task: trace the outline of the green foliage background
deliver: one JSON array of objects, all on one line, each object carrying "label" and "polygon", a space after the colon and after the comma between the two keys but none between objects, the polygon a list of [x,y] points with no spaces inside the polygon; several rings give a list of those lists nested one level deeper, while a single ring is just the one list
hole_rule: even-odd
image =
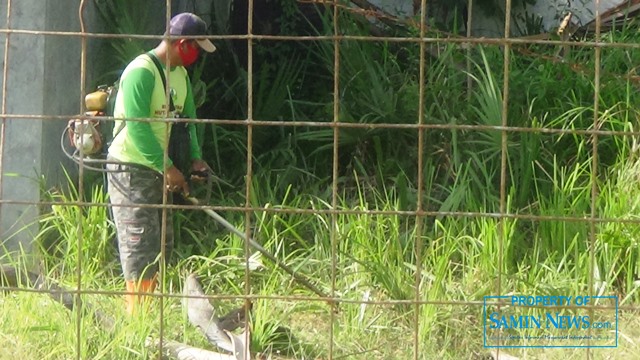
[{"label": "green foliage background", "polygon": [[[252,136],[252,178],[250,205],[285,204],[285,200],[311,197],[331,204],[334,140],[334,128],[323,125],[336,121],[354,126],[340,128],[338,139],[338,192],[346,208],[379,194],[403,211],[415,210],[419,199],[425,211],[451,213],[495,213],[501,211],[502,144],[505,139],[505,212],[514,215],[569,217],[607,217],[612,209],[600,196],[624,174],[620,169],[635,166],[635,139],[631,134],[637,127],[637,85],[626,75],[636,67],[639,54],[623,48],[604,48],[601,53],[601,74],[595,110],[595,51],[592,47],[573,46],[561,61],[554,56],[558,48],[551,45],[514,45],[510,50],[506,125],[516,129],[505,133],[498,128],[502,123],[502,98],[506,96],[503,47],[486,45],[463,50],[454,43],[427,44],[438,56],[425,55],[422,110],[420,106],[420,45],[415,42],[376,41],[371,35],[372,23],[353,12],[342,10],[334,20],[332,8],[281,0],[275,8],[255,3],[254,28],[257,34],[332,36],[336,20],[341,33],[370,38],[366,41],[345,39],[338,42],[338,114],[334,120],[334,41],[254,40],[252,64],[252,104],[247,103],[249,74],[241,40],[217,40],[218,51],[203,60],[192,72],[203,84],[204,97],[198,116],[208,119],[245,119],[250,105],[254,120],[279,122],[277,126],[253,126]],[[244,204],[247,157],[247,126],[215,124],[202,129],[204,151],[219,177],[228,183],[219,185],[212,201],[216,204]],[[588,252],[590,233],[588,223],[564,224],[558,228],[543,221],[517,220],[511,248],[506,248],[505,271],[512,272],[538,250],[565,261],[569,250],[557,246],[577,236],[584,240],[571,252],[576,255]],[[629,294],[638,275],[638,256],[633,235],[622,242],[625,254],[611,264],[597,255],[599,268],[615,268],[616,291]],[[199,14],[214,21],[211,34],[243,34],[236,24],[247,16],[231,1],[216,1],[211,14]],[[604,43],[634,43],[637,39],[637,23],[631,21],[603,35]],[[373,23],[388,36],[417,37],[419,29],[405,25],[392,28]],[[138,34],[143,24],[125,18],[114,21],[114,31]],[[420,123],[433,127],[423,130],[423,164],[418,164],[418,131],[410,126]],[[448,216],[438,215],[425,221],[424,231],[436,231],[434,220],[451,221]],[[439,38],[450,28],[429,28],[429,37]],[[526,33],[537,31],[526,18],[521,20]],[[313,122],[321,126],[289,126],[293,121]],[[633,208],[622,214],[616,209],[617,217],[634,218]],[[497,4],[491,2],[478,4],[490,13]],[[595,136],[583,132],[596,129],[606,134]],[[131,3],[112,2],[112,6],[132,7]],[[418,183],[418,169],[422,169],[423,184]],[[124,64],[127,51],[118,50]],[[587,283],[590,274],[586,272],[581,280]],[[136,10],[122,12],[137,17]],[[602,240],[600,231],[594,237]]]}]

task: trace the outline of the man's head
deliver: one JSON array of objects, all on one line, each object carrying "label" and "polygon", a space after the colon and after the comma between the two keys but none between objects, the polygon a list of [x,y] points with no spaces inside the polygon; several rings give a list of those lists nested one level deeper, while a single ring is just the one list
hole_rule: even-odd
[{"label": "man's head", "polygon": [[[194,38],[197,36],[203,36],[207,35],[207,25],[201,18],[194,14],[190,13],[181,13],[176,15],[170,20],[169,35],[180,38],[171,42],[172,47],[180,59],[183,66],[188,66],[195,62],[198,58],[200,48],[210,53],[216,50],[215,46],[207,38]],[[189,38],[179,39],[184,36]]]}]

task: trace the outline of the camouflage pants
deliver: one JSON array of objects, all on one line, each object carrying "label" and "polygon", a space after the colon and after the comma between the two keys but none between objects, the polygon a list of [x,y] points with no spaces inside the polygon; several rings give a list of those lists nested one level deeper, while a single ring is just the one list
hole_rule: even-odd
[{"label": "camouflage pants", "polygon": [[[111,171],[108,175],[108,191],[117,233],[120,260],[124,276],[127,281],[153,278],[157,274],[161,256],[162,222],[163,208],[147,206],[162,204],[163,190],[163,179],[162,175],[152,170],[124,165],[108,164],[107,169]],[[172,212],[167,209],[165,232],[165,257],[168,258],[173,246],[173,229]],[[171,197],[169,193],[167,203],[171,203]]]}]

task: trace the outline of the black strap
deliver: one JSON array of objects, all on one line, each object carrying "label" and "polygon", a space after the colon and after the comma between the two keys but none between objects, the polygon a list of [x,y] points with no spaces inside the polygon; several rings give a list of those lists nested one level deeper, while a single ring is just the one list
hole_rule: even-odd
[{"label": "black strap", "polygon": [[[163,85],[163,89],[167,90],[166,89],[167,86],[166,81],[165,73],[157,57],[151,52],[147,53],[147,54],[152,60],[156,66],[161,77]],[[172,113],[175,109],[171,94],[169,94],[169,109]]]}]

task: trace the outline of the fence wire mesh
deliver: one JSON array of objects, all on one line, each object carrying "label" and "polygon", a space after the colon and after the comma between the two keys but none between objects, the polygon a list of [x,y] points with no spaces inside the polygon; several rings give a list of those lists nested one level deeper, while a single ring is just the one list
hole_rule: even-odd
[{"label": "fence wire mesh", "polygon": [[[2,329],[9,331],[0,342],[9,359],[39,356],[54,359],[180,357],[179,351],[167,349],[179,340],[195,348],[211,348],[182,315],[180,303],[189,298],[211,300],[217,310],[229,303],[240,304],[252,330],[238,335],[252,340],[251,351],[256,358],[496,359],[531,358],[640,359],[638,323],[638,247],[636,137],[634,37],[614,38],[615,27],[603,30],[600,1],[593,3],[593,28],[581,38],[515,36],[512,0],[503,3],[502,37],[475,37],[472,25],[479,5],[470,0],[458,3],[466,9],[462,35],[437,31],[426,0],[413,1],[414,17],[398,17],[367,1],[297,1],[290,4],[314,4],[323,10],[324,33],[275,35],[255,30],[255,0],[247,1],[246,34],[208,34],[214,44],[246,43],[246,69],[241,82],[246,92],[233,94],[244,107],[243,118],[200,117],[194,121],[218,142],[234,139],[244,164],[224,164],[230,153],[212,154],[218,145],[207,143],[203,155],[218,165],[243,168],[243,177],[230,188],[218,185],[220,196],[205,204],[173,204],[165,191],[162,205],[148,206],[164,210],[157,290],[149,295],[156,299],[140,325],[119,309],[125,293],[106,218],[90,214],[108,212],[109,202],[96,191],[82,155],[70,196],[51,190],[37,202],[8,199],[6,160],[12,156],[8,123],[66,122],[70,115],[14,113],[7,107],[8,79],[24,76],[11,71],[14,37],[68,37],[80,43],[78,112],[85,114],[84,99],[92,90],[88,65],[95,57],[88,44],[94,41],[128,40],[161,41],[169,38],[160,35],[118,34],[87,30],[87,13],[97,9],[82,0],[77,8],[80,32],[13,27],[15,1],[7,0],[6,11],[2,98],[2,125],[0,132],[0,211],[9,204],[42,208],[41,231],[55,231],[58,237],[54,254],[39,253],[26,263],[4,261]],[[332,58],[326,69],[303,68],[326,76],[332,86],[314,99],[297,98],[301,77],[285,84],[287,98],[264,96],[281,84],[270,83],[257,66],[268,49],[294,43],[317,44],[315,56]],[[567,335],[561,330],[526,326],[522,321],[546,319],[545,310],[552,316],[581,314],[615,327],[584,329],[577,343],[565,339],[514,342],[514,335]],[[287,161],[302,156],[329,166],[323,189],[287,185]],[[303,141],[318,151],[295,155],[296,147],[281,149],[284,162],[261,163],[263,153],[283,144],[268,144],[273,133],[287,133],[289,145]],[[180,237],[190,243],[165,263],[166,227],[171,216],[189,231]],[[24,300],[45,293],[72,311],[73,317],[42,318],[42,302]],[[595,303],[535,304],[518,308],[512,301],[534,297],[590,296]],[[215,221],[204,215],[207,211],[229,215],[240,235],[208,224],[213,236],[196,228]],[[190,271],[199,274],[208,295],[185,297],[181,290]],[[28,344],[41,332],[64,345],[40,351]],[[512,338],[486,338],[493,322],[487,309],[507,317],[494,323]],[[290,109],[273,118],[263,117],[269,100],[285,102]],[[364,26],[410,29],[402,34],[357,31]],[[260,242],[277,261],[261,257],[243,236]],[[353,111],[348,102],[359,98],[373,120]],[[296,275],[311,282],[311,290],[274,263],[289,264]],[[279,182],[286,184],[276,199],[263,193]],[[357,87],[358,82],[379,78],[386,75],[388,83]],[[353,55],[371,45],[381,52],[367,58]],[[325,107],[302,117],[293,107]],[[13,312],[26,314],[24,324],[10,324]],[[216,64],[209,60],[199,71],[217,73]],[[164,17],[167,30],[172,11],[151,13]],[[213,168],[222,182],[229,170]],[[242,193],[231,201],[224,201],[224,193]],[[384,112],[382,100],[393,102],[392,111]],[[630,15],[636,1],[618,12]],[[550,68],[553,78],[535,79]],[[66,225],[52,225],[52,219],[64,219]],[[385,65],[405,61],[406,68]],[[551,106],[547,111],[537,111],[538,104]],[[622,61],[620,72],[609,62]],[[618,25],[634,24],[630,16]],[[270,66],[296,67],[295,62]],[[524,98],[526,108],[513,105]],[[16,299],[27,308],[12,307]],[[449,86],[460,91],[455,99]],[[617,50],[622,58],[607,56]],[[585,82],[590,91],[577,89]],[[169,0],[163,8],[177,7]]]}]

